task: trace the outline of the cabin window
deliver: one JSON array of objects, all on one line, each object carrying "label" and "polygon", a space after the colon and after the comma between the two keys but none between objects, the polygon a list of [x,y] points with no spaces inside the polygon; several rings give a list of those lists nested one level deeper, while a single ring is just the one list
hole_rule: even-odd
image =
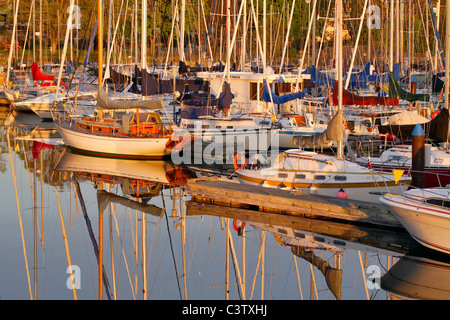
[{"label": "cabin window", "polygon": [[345,176],[338,176],[340,175],[336,176],[335,175],[334,180],[339,181],[346,181],[347,179],[347,177]]},{"label": "cabin window", "polygon": [[185,127],[188,129],[193,129],[194,128],[194,124],[189,124]]},{"label": "cabin window", "polygon": [[276,83],[275,88],[275,94],[278,95],[281,93],[290,93],[291,91],[291,83]]},{"label": "cabin window", "polygon": [[287,178],[288,176],[288,174],[286,173],[279,173],[278,176],[280,178]]},{"label": "cabin window", "polygon": [[301,238],[304,239],[305,237],[306,236],[302,233],[296,232],[294,232],[294,234],[297,238]]},{"label": "cabin window", "polygon": [[287,234],[287,231],[283,229],[278,229],[278,232],[282,234]]},{"label": "cabin window", "polygon": [[345,246],[347,244],[343,241],[337,240],[335,240],[334,239],[333,244],[341,246]]},{"label": "cabin window", "polygon": [[315,241],[321,242],[325,242],[325,238],[316,236],[314,238]]},{"label": "cabin window", "polygon": [[326,178],[326,176],[324,175],[319,175],[315,176],[315,179],[318,180],[325,180]]},{"label": "cabin window", "polygon": [[233,127],[234,126],[231,125],[227,126],[227,129],[233,129]]},{"label": "cabin window", "polygon": [[306,179],[306,175],[304,174],[296,174],[295,177],[295,179]]},{"label": "cabin window", "polygon": [[[262,100],[262,91],[263,87],[261,84],[258,91],[258,83],[254,82],[250,82],[250,100],[254,101],[261,100]],[[258,97],[259,95],[259,99]]]},{"label": "cabin window", "polygon": [[440,199],[436,198],[434,199],[425,199],[424,201],[425,203],[435,205],[444,207],[449,208],[450,208],[450,201],[444,199]]},{"label": "cabin window", "polygon": [[217,129],[222,129],[222,126],[221,125],[217,125],[216,128]]},{"label": "cabin window", "polygon": [[202,125],[202,129],[209,129],[209,125]]}]

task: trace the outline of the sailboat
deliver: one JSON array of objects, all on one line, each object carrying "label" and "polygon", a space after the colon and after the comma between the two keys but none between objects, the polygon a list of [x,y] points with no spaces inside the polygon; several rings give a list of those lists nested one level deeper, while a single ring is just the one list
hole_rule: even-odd
[{"label": "sailboat", "polygon": [[237,170],[236,174],[241,183],[257,185],[275,188],[299,189],[303,191],[321,195],[333,196],[362,201],[377,202],[379,192],[401,193],[402,184],[408,184],[412,181],[410,177],[400,177],[392,173],[379,173],[347,160],[343,157],[343,145],[344,135],[342,102],[343,94],[342,71],[342,38],[340,37],[342,28],[342,4],[339,0],[337,6],[338,32],[337,37],[338,41],[336,50],[337,56],[338,106],[338,111],[328,125],[327,130],[319,135],[310,137],[294,137],[297,146],[303,147],[309,144],[318,144],[330,146],[332,141],[338,141],[338,156],[325,155],[296,149],[292,149],[282,153],[278,156],[273,165],[267,168],[251,169],[241,168]]},{"label": "sailboat", "polygon": [[[111,99],[103,88],[103,74],[99,71],[98,78],[98,85],[97,107],[99,114],[92,116],[69,115],[53,114],[53,122],[68,146],[73,149],[85,154],[125,159],[158,159],[167,158],[183,139],[175,137],[172,133],[172,127],[166,128],[162,122],[160,114],[154,111],[164,109],[163,99],[152,98],[148,99],[144,98],[131,100],[125,99]],[[99,66],[103,66],[103,47],[101,14],[99,14],[98,42],[99,46],[98,62]],[[143,42],[142,64],[145,65],[146,59],[145,41]],[[64,50],[67,46],[67,33],[66,35]],[[140,108],[151,112],[139,112]],[[143,21],[144,30],[147,22]],[[112,115],[113,111],[121,111]],[[63,70],[60,69],[59,79]]]},{"label": "sailboat", "polygon": [[67,145],[76,150],[85,154],[127,159],[160,159],[170,156],[175,146],[181,142],[182,138],[176,139],[172,133],[172,129],[164,127],[159,113],[153,112],[139,113],[139,109],[158,110],[165,107],[160,99],[125,101],[127,100],[111,100],[100,86],[97,101],[97,108],[102,111],[115,109],[130,110],[138,110],[134,112],[122,112],[120,116],[112,117],[108,114],[103,117],[63,117],[59,115],[54,116],[54,123]]}]

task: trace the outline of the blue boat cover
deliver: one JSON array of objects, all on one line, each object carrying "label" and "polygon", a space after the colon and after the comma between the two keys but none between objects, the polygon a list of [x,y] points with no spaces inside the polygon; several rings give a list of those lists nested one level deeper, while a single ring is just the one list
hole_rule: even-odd
[{"label": "blue boat cover", "polygon": [[280,96],[275,95],[273,91],[271,90],[267,84],[266,80],[264,80],[263,83],[264,88],[263,91],[263,98],[262,96],[263,101],[269,102],[273,102],[275,104],[283,104],[285,103],[305,96],[305,91],[302,91],[294,93],[284,95]]}]

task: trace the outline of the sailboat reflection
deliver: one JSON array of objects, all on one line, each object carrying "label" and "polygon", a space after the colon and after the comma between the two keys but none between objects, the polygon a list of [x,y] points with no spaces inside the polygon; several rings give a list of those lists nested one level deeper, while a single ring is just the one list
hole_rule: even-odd
[{"label": "sailboat reflection", "polygon": [[[113,202],[141,212],[143,288],[143,298],[148,299],[147,284],[147,253],[146,246],[147,214],[161,218],[165,214],[165,209],[155,205],[147,203],[151,199],[161,194],[165,187],[180,187],[186,183],[188,179],[196,177],[193,171],[177,166],[170,162],[164,161],[144,161],[94,157],[73,153],[69,149],[65,149],[53,170],[70,172],[77,191],[79,200],[85,217],[98,263],[98,279],[99,299],[102,300],[104,288],[109,299],[116,298],[115,290],[111,290],[103,263],[103,216],[106,209]],[[97,189],[97,196],[99,219],[98,244],[94,236],[81,192],[79,181],[92,181]],[[121,185],[123,196],[102,189],[104,185],[108,188],[112,185]]]},{"label": "sailboat reflection", "polygon": [[[287,227],[285,226],[251,222],[250,224],[256,228],[272,233],[278,243],[283,246],[290,247],[293,254],[298,257],[308,262],[319,270],[324,277],[328,288],[333,294],[338,301],[342,298],[342,257],[345,250],[352,250],[367,253],[374,253],[385,256],[401,256],[405,251],[398,248],[407,247],[410,245],[409,237],[395,236],[395,233],[388,235],[386,241],[375,241],[377,231],[368,229],[364,230],[355,228],[352,232],[344,232],[343,227],[330,228],[330,234],[325,233],[321,234],[301,229]],[[322,256],[324,251],[333,254],[330,259],[326,259]],[[360,235],[352,239],[347,236],[350,234],[356,235],[358,231]],[[341,232],[336,232],[341,228]]]},{"label": "sailboat reflection", "polygon": [[382,276],[381,281],[381,288],[386,291],[391,293],[395,298],[406,299],[437,300],[450,300],[450,256],[421,246],[418,246],[405,255]]},{"label": "sailboat reflection", "polygon": [[121,184],[124,195],[142,198],[149,197],[157,195],[162,186],[185,184],[188,179],[195,178],[196,174],[191,170],[176,165],[168,161],[154,161],[130,160],[95,157],[75,153],[69,149],[65,149],[55,167],[54,171],[61,171],[72,172],[77,180],[90,180],[97,183]]}]

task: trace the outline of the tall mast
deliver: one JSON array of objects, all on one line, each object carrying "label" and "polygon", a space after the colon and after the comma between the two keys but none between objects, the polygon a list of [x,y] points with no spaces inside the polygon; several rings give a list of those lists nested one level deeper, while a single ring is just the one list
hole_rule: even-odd
[{"label": "tall mast", "polygon": [[142,69],[146,69],[147,59],[147,52],[146,48],[147,40],[147,1],[145,0],[143,1],[142,2],[142,12],[141,33],[141,67]]},{"label": "tall mast", "polygon": [[[343,54],[342,47],[343,43],[342,38],[342,28],[343,24],[342,9],[342,0],[336,0],[336,20],[337,24],[336,41],[336,79],[338,82],[338,112],[342,113],[343,109],[342,103],[343,91]],[[338,148],[337,159],[343,159],[343,141],[338,141]]]},{"label": "tall mast", "polygon": [[[42,68],[43,62],[42,43],[43,29],[42,18],[43,20],[42,13],[42,4],[43,0],[40,0],[40,11],[39,16],[40,14],[39,21],[39,59],[40,63],[39,64]],[[78,41],[78,36],[77,39]]]},{"label": "tall mast", "polygon": [[100,87],[102,83],[103,61],[103,55],[102,57],[103,51],[103,11],[102,0],[97,0],[98,12],[98,83]]},{"label": "tall mast", "polygon": [[390,7],[390,51],[389,68],[392,73],[393,71],[394,57],[393,53],[394,41],[394,10],[395,0],[391,0]]},{"label": "tall mast", "polygon": [[230,0],[227,0],[226,3],[227,8],[225,9],[227,10],[226,15],[226,33],[227,37],[226,42],[226,52],[227,50],[226,57],[226,64],[227,68],[226,72],[227,80],[228,85],[230,85],[230,55],[231,51],[230,38],[230,33],[231,21],[230,17],[231,13],[231,7]]},{"label": "tall mast", "polygon": [[14,13],[14,18],[13,29],[11,37],[11,42],[8,60],[6,84],[9,89],[9,87],[10,72],[12,60],[12,56],[14,49],[15,45],[15,41],[17,24],[17,18],[20,0],[17,0],[16,5],[16,7]]},{"label": "tall mast", "polygon": [[181,0],[180,15],[180,43],[179,41],[180,47],[179,52],[180,58],[179,56],[180,61],[186,62],[185,57],[184,51],[185,47],[184,43],[185,29],[185,10],[186,6],[185,4],[185,0]]},{"label": "tall mast", "polygon": [[[100,87],[102,84],[102,76],[103,68],[102,63],[103,59],[102,55],[103,51],[103,11],[102,0],[97,0],[98,12],[98,86]],[[99,213],[99,238],[98,249],[99,247],[98,256],[98,280],[99,300],[103,300],[103,213]]]},{"label": "tall mast", "polygon": [[446,48],[445,53],[445,80],[446,78],[445,85],[445,107],[448,111],[449,107],[449,80],[450,72],[449,74],[450,54],[450,6],[449,1],[447,1],[446,6],[446,40],[445,44]]}]

